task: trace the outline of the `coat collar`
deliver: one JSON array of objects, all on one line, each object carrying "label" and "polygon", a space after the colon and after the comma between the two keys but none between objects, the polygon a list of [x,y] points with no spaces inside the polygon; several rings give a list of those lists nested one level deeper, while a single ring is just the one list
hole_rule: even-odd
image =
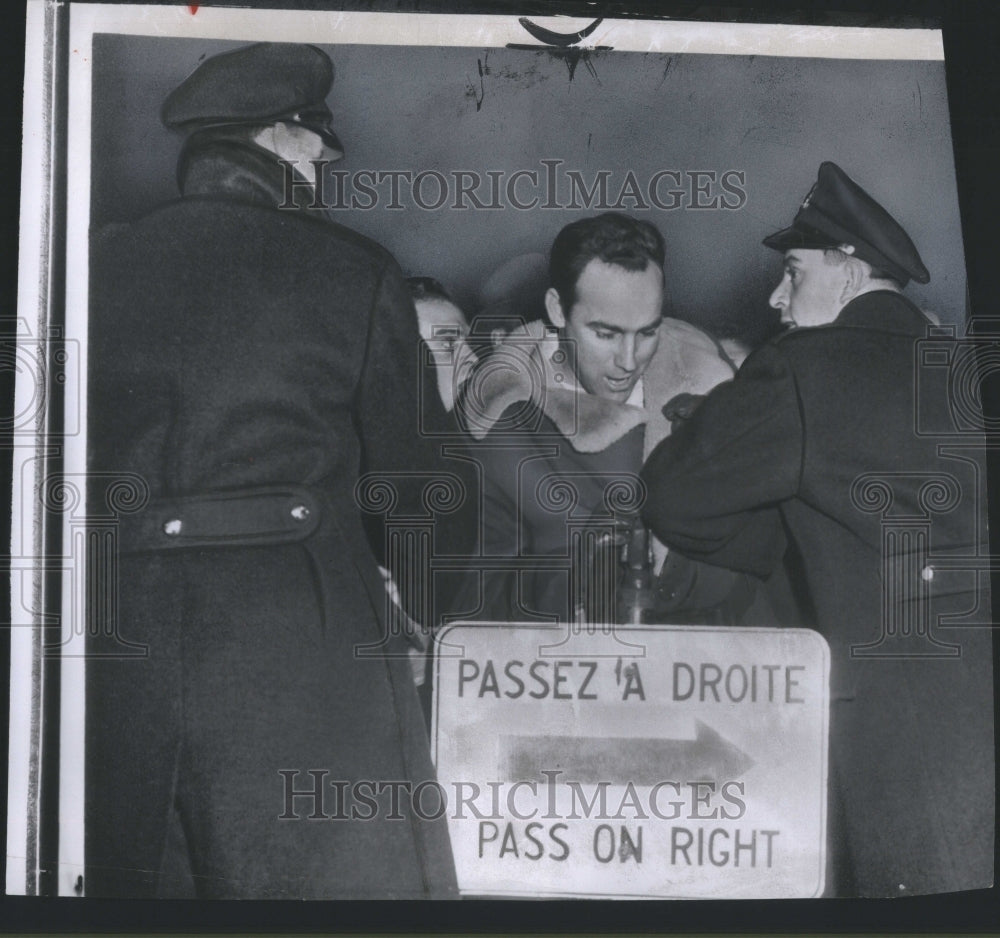
[{"label": "coat collar", "polygon": [[903,294],[888,290],[878,290],[862,294],[849,302],[841,311],[834,324],[838,326],[845,326],[875,329],[881,331],[923,336],[930,321],[920,309]]},{"label": "coat collar", "polygon": [[[619,403],[586,393],[579,386],[560,352],[558,333],[539,320],[516,329],[479,364],[469,378],[456,407],[460,425],[479,441],[495,428],[517,429],[517,413],[525,420],[532,406],[539,409],[549,418],[577,452],[601,452],[637,426],[647,425],[647,434],[657,441],[670,433],[669,424],[659,408],[680,393],[704,394],[719,382],[732,378],[733,369],[720,357],[717,346],[707,334],[682,321],[666,318],[661,325],[660,350],[628,403]],[[516,405],[531,405],[514,409],[516,427],[511,427],[509,409]]]},{"label": "coat collar", "polygon": [[[225,131],[212,130],[194,134],[185,142],[178,163],[177,176],[179,188],[184,196],[219,197],[277,209],[285,204],[285,169],[273,153],[244,139],[226,136]],[[292,194],[296,210],[308,210],[312,216],[328,218],[326,208],[308,209],[314,198],[311,188],[304,185],[295,185]]]},{"label": "coat collar", "polygon": [[476,439],[481,440],[496,427],[511,431],[509,408],[522,404],[514,413],[516,421],[525,419],[529,412],[522,405],[540,409],[578,452],[599,452],[649,418],[643,407],[614,402],[588,394],[579,387],[573,374],[567,371],[565,355],[561,355],[557,332],[541,321],[534,321],[518,328],[506,337],[471,374],[457,406],[460,423]]}]

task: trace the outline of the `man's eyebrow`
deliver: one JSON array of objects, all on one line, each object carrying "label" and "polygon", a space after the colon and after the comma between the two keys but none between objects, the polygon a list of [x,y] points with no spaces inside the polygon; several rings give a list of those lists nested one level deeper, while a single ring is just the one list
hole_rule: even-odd
[{"label": "man's eyebrow", "polygon": [[621,327],[598,320],[590,320],[587,324],[591,329],[608,331],[616,333],[622,333],[625,331]]},{"label": "man's eyebrow", "polygon": [[[623,334],[628,331],[619,326],[599,320],[592,320],[587,323],[588,327],[597,330],[602,330],[612,332],[618,334]],[[659,327],[663,318],[662,313],[653,321],[634,330],[636,332],[641,332],[650,331]]]}]

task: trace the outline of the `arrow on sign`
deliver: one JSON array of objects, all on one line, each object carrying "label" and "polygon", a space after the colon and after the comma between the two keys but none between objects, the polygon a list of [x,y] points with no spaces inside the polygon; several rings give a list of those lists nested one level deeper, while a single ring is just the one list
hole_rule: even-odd
[{"label": "arrow on sign", "polygon": [[738,778],[755,764],[748,755],[700,720],[695,720],[695,739],[681,739],[628,737],[516,736],[501,736],[500,741],[500,763],[510,781],[543,779],[542,771],[562,773],[560,781],[601,782],[650,786],[662,781],[720,781]]}]

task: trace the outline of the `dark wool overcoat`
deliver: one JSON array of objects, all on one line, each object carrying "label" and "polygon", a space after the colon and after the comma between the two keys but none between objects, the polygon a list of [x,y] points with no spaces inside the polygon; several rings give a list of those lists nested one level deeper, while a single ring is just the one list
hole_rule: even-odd
[{"label": "dark wool overcoat", "polygon": [[[419,344],[415,313],[396,263],[381,247],[314,212],[276,209],[283,198],[274,160],[260,150],[229,141],[186,154],[183,197],[130,224],[101,229],[92,239],[88,430],[92,506],[100,513],[100,481],[131,473],[148,486],[149,504],[121,511],[116,639],[94,636],[88,669],[86,813],[88,895],[141,897],[174,893],[172,848],[181,843],[199,897],[363,898],[448,896],[455,890],[446,820],[415,814],[406,790],[435,778],[403,638],[385,638],[385,592],[354,495],[361,472],[384,473],[396,492],[396,511],[421,514],[426,480],[443,469],[432,432],[446,425],[444,410],[418,398]],[[162,521],[209,505],[198,540],[180,536],[178,548],[162,544]],[[294,518],[267,520],[285,488]],[[425,787],[419,814],[440,815],[432,790]]]},{"label": "dark wool overcoat", "polygon": [[980,888],[992,884],[994,808],[993,692],[988,578],[975,571],[987,554],[982,441],[975,428],[970,362],[955,339],[927,339],[928,319],[901,294],[878,290],[851,301],[832,325],[791,331],[750,355],[733,381],[712,391],[689,422],[654,450],[641,473],[649,489],[644,515],[658,536],[678,549],[714,563],[766,576],[785,562],[808,608],[800,624],[816,628],[831,648],[830,830],[832,890],[879,896]]}]

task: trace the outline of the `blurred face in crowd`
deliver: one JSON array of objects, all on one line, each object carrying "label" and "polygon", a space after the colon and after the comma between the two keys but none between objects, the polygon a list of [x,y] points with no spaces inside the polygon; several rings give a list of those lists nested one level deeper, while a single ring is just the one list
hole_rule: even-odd
[{"label": "blurred face in crowd", "polygon": [[663,300],[663,275],[660,267],[650,261],[643,271],[632,271],[593,257],[583,269],[576,284],[576,300],[570,311],[564,311],[557,291],[551,287],[546,295],[546,305],[551,321],[561,330],[580,384],[589,394],[624,404],[647,368],[658,346]]},{"label": "blurred face in crowd", "polygon": [[452,411],[455,398],[478,359],[475,353],[467,342],[469,327],[462,310],[451,301],[442,297],[429,296],[415,300],[420,334],[432,352],[436,370],[439,393],[446,410]]},{"label": "blurred face in crowd", "polygon": [[781,319],[786,325],[804,327],[823,325],[834,321],[850,297],[850,274],[845,262],[833,262],[819,249],[793,249],[785,252],[783,277],[769,299],[770,305],[781,312]]}]

